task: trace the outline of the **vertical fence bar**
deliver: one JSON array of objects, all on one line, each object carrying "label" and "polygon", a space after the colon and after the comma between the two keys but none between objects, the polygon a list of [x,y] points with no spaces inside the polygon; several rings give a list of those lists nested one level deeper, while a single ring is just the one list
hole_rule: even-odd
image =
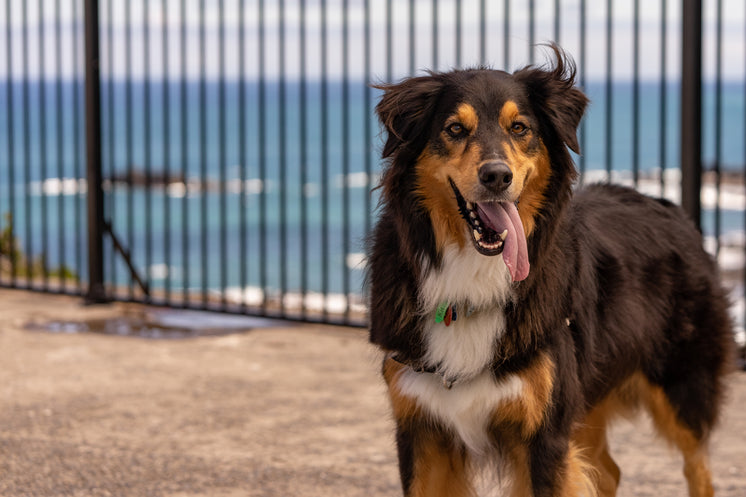
[{"label": "vertical fence bar", "polygon": [[702,169],[701,159],[702,75],[702,0],[683,0],[682,5],[682,53],[681,126],[681,140],[680,138],[682,171],[681,196],[682,206],[701,231],[701,204],[700,193],[702,181],[701,175]]},{"label": "vertical fence bar", "polygon": [[46,67],[46,33],[44,23],[44,9],[43,0],[40,0],[38,6],[39,10],[38,41],[39,71],[38,87],[39,93],[39,161],[40,182],[41,224],[40,228],[41,236],[41,254],[40,263],[42,275],[42,288],[47,292],[49,288],[48,269],[47,257],[49,253],[48,240],[49,242],[48,232],[49,228],[46,183],[48,176],[47,161],[48,157],[47,148],[47,122]]},{"label": "vertical fence bar", "polygon": [[308,116],[307,105],[307,59],[308,55],[306,35],[306,0],[300,0],[300,30],[299,37],[301,58],[300,63],[300,107],[299,112],[300,128],[299,133],[300,163],[301,203],[300,207],[301,227],[300,237],[301,255],[301,318],[306,320],[307,314],[306,298],[308,289],[308,196],[306,188],[308,181],[308,143],[307,120]]},{"label": "vertical fence bar", "polygon": [[607,175],[607,179],[611,181],[611,174],[613,167],[612,159],[613,157],[613,122],[612,118],[613,106],[612,58],[613,54],[613,26],[612,22],[613,6],[613,0],[607,0],[606,30],[606,51],[605,98],[605,124],[606,136],[605,163]]},{"label": "vertical fence bar", "polygon": [[639,174],[640,140],[639,136],[640,128],[640,65],[639,42],[640,31],[639,26],[639,0],[634,0],[633,5],[633,75],[632,98],[632,157],[633,183],[636,188],[639,182]]},{"label": "vertical fence bar", "polygon": [[[77,29],[73,38],[72,60],[75,73],[74,77],[72,105],[73,157],[75,168],[75,175],[77,187],[74,208],[75,215],[76,267],[78,271],[78,293],[83,294],[82,278],[80,273],[83,267],[83,240],[81,203],[83,194],[83,190],[81,187],[81,181],[85,174],[86,167],[81,159],[81,137],[80,128],[81,124],[80,111],[79,59],[78,59],[80,35]],[[78,19],[77,1],[72,3],[72,18]],[[103,267],[103,257],[102,259],[102,269]]]},{"label": "vertical fence bar", "polygon": [[98,0],[85,0],[85,46],[86,68],[86,124],[87,178],[88,264],[89,282],[86,300],[92,303],[103,302],[107,300],[104,287],[103,268],[103,191],[101,187],[102,180],[100,81],[99,33]]},{"label": "vertical fence bar", "polygon": [[[342,130],[343,134],[342,167],[342,191],[343,195],[342,202],[342,225],[343,229],[342,252],[342,258],[343,290],[345,306],[344,316],[345,322],[349,322],[350,308],[350,273],[347,263],[347,256],[350,251],[350,219],[349,212],[351,208],[349,191],[350,159],[350,102],[349,51],[349,0],[343,0],[342,63],[343,67],[342,88]],[[414,55],[413,50],[410,56],[410,73],[412,73]],[[413,36],[410,40],[410,50],[415,45]],[[412,22],[413,8],[410,12],[410,22]]]},{"label": "vertical fence bar", "polygon": [[208,303],[208,241],[207,228],[208,218],[207,213],[208,205],[207,201],[208,193],[207,168],[207,98],[206,75],[206,29],[205,0],[200,0],[199,7],[200,16],[199,21],[199,58],[200,64],[199,87],[199,107],[200,118],[199,125],[200,159],[200,250],[201,296],[202,307],[207,309]]},{"label": "vertical fence bar", "polygon": [[[329,270],[329,190],[328,186],[329,174],[329,150],[328,141],[329,127],[327,110],[329,101],[328,94],[328,43],[327,0],[322,0],[321,13],[321,104],[322,111],[321,116],[321,190],[322,243],[322,281],[323,307],[322,316],[325,321],[328,316]],[[388,20],[388,29],[390,30],[391,3],[389,1]],[[388,49],[391,50],[391,44],[389,39]],[[389,59],[389,67],[391,62]]]},{"label": "vertical fence bar", "polygon": [[268,273],[267,254],[267,229],[266,220],[267,210],[266,206],[267,202],[266,194],[267,190],[266,171],[266,128],[264,124],[266,120],[266,79],[265,44],[266,40],[265,25],[264,0],[259,0],[258,6],[259,40],[258,48],[259,52],[258,68],[259,72],[258,107],[258,117],[259,121],[258,132],[259,156],[259,175],[262,186],[259,201],[259,236],[260,252],[259,256],[260,272],[260,284],[262,295],[262,312],[266,314],[267,308]]},{"label": "vertical fence bar", "polygon": [[370,20],[370,0],[364,0],[364,80],[366,84],[364,92],[364,111],[363,115],[364,123],[365,147],[364,167],[366,176],[365,213],[365,230],[366,236],[371,232],[372,220],[371,221],[372,209],[372,175],[373,161],[371,157],[372,143],[372,100],[371,89],[369,85],[371,81],[371,43]]},{"label": "vertical fence bar", "polygon": [[305,187],[308,182],[308,130],[307,126],[308,112],[308,100],[307,96],[308,88],[306,80],[308,69],[308,53],[306,35],[306,0],[300,0],[300,32],[299,36],[300,46],[300,133],[299,137],[300,143],[300,175],[301,193],[300,216],[300,242],[301,250],[300,269],[301,307],[301,319],[306,319],[308,310],[306,306],[306,296],[308,292],[308,194]]},{"label": "vertical fence bar", "polygon": [[[586,0],[580,0],[580,79],[579,81],[581,88],[587,91],[586,85],[587,79],[587,67],[586,52],[587,38],[586,34],[587,28],[586,23],[587,19],[586,8]],[[586,147],[587,141],[587,119],[582,119],[580,127],[580,145],[581,153],[579,157],[580,183],[583,183],[584,176],[586,168],[586,159],[587,151]]]},{"label": "vertical fence bar", "polygon": [[534,52],[535,44],[535,0],[529,0],[528,8],[529,10],[528,23],[529,39],[528,41],[529,45],[528,49],[529,55],[529,64],[533,65],[535,61],[535,56]]},{"label": "vertical fence bar", "polygon": [[[432,14],[433,18],[432,25],[432,64],[432,70],[436,71],[438,69],[439,57],[439,39],[438,37],[439,29],[438,25],[439,21],[439,10],[438,8],[439,4],[438,0],[432,0]],[[386,36],[390,44],[391,37],[390,32]]]},{"label": "vertical fence bar", "polygon": [[[151,45],[150,41],[149,2],[144,2],[142,6],[143,12],[142,22],[143,26],[143,75],[142,79],[143,91],[143,121],[144,157],[144,201],[145,211],[143,216],[145,221],[145,252],[144,257],[145,261],[144,278],[147,285],[149,287],[153,251],[152,208],[153,201],[152,194],[153,187],[152,182],[152,134],[151,111],[151,90],[150,59]],[[150,300],[151,296],[146,294],[146,299]]]},{"label": "vertical fence bar", "polygon": [[722,74],[722,0],[717,0],[716,5],[716,56],[715,79],[714,126],[714,151],[715,155],[713,167],[715,176],[714,182],[715,192],[714,221],[714,234],[716,242],[715,256],[718,257],[721,249],[722,215],[720,204],[721,195],[722,155],[722,91],[723,87]]},{"label": "vertical fence bar", "polygon": [[[107,0],[107,54],[108,62],[107,66],[109,73],[107,77],[107,100],[108,152],[108,161],[109,189],[108,196],[104,197],[105,214],[111,223],[115,217],[116,193],[117,186],[115,181],[116,151],[117,138],[115,131],[115,95],[114,60],[113,7],[113,0]],[[110,293],[115,295],[118,282],[116,270],[116,258],[111,249],[109,259],[109,279],[111,287]]]},{"label": "vertical fence bar", "polygon": [[[8,168],[7,172],[9,209],[6,221],[8,225],[6,229],[9,235],[9,240],[15,240],[15,147],[14,112],[14,91],[13,68],[13,52],[11,44],[12,39],[11,28],[11,6],[12,0],[6,0],[6,95],[8,104],[6,116],[7,122],[8,143],[7,152]],[[16,283],[17,259],[18,255],[15,244],[8,246],[11,272],[10,277],[10,286],[15,287]]]},{"label": "vertical fence bar", "polygon": [[[416,36],[415,27],[415,0],[410,0],[409,3],[409,75],[413,76],[415,73]],[[346,14],[348,7],[347,0],[344,0],[343,8]],[[343,21],[344,25],[344,30],[348,29],[345,21]],[[345,36],[344,47],[346,49],[347,40]]]},{"label": "vertical fence bar", "polygon": [[560,44],[560,31],[561,11],[560,0],[554,0],[554,11],[555,13],[553,29],[553,34],[554,42]]},{"label": "vertical fence bar", "polygon": [[461,69],[462,65],[462,8],[463,2],[456,2],[455,32],[455,37],[456,67]]},{"label": "vertical fence bar", "polygon": [[[387,0],[386,9],[386,78],[387,82],[391,82],[393,77],[393,23],[392,0]],[[322,21],[322,45],[324,45],[326,39],[325,36],[325,21]],[[322,19],[325,19],[326,7],[326,1],[322,0]],[[326,75],[325,69],[322,69],[322,77]],[[322,108],[326,108],[324,105]]]},{"label": "vertical fence bar", "polygon": [[504,0],[503,23],[503,69],[506,71],[510,71],[510,5],[510,0]]},{"label": "vertical fence bar", "polygon": [[23,100],[24,146],[24,213],[25,253],[26,288],[31,288],[32,265],[32,243],[31,224],[30,219],[31,215],[30,186],[31,178],[30,174],[32,163],[30,159],[31,149],[30,136],[31,132],[30,127],[30,100],[29,51],[29,33],[28,8],[26,2],[22,2],[22,18],[23,30],[22,53]]},{"label": "vertical fence bar", "polygon": [[163,193],[163,246],[164,262],[166,269],[166,275],[164,289],[164,298],[166,303],[170,305],[171,301],[172,274],[171,263],[171,207],[169,191],[171,180],[171,155],[170,96],[169,41],[168,0],[162,0],[161,6],[162,20],[161,34],[162,80],[162,109],[163,115],[162,119],[163,133],[163,166],[164,170]]},{"label": "vertical fence bar", "polygon": [[485,65],[486,61],[486,44],[487,28],[486,23],[487,19],[486,8],[486,0],[480,0],[480,15],[479,34],[480,38],[479,51],[479,60],[481,65]]},{"label": "vertical fence bar", "polygon": [[189,118],[187,77],[187,23],[186,0],[181,0],[180,9],[180,70],[181,74],[180,89],[180,108],[181,132],[180,143],[181,173],[185,186],[181,204],[181,237],[182,275],[182,303],[186,308],[189,304],[190,265],[189,234],[189,180],[188,127]]},{"label": "vertical fence bar", "polygon": [[239,63],[239,80],[238,99],[239,103],[238,118],[239,135],[238,139],[239,153],[239,172],[241,186],[240,190],[239,225],[239,241],[240,253],[239,260],[240,274],[239,278],[240,286],[240,312],[246,312],[246,302],[245,295],[247,284],[247,262],[248,258],[247,247],[246,188],[247,179],[246,120],[246,85],[245,20],[245,0],[239,0],[239,45],[238,49]]},{"label": "vertical fence bar", "polygon": [[288,238],[287,233],[287,134],[286,103],[287,99],[286,74],[285,17],[285,0],[280,0],[278,5],[279,9],[279,80],[278,84],[279,112],[278,118],[279,132],[279,168],[280,234],[280,307],[281,315],[285,316],[285,295],[287,291],[287,271],[288,257],[287,242]]},{"label": "vertical fence bar", "polygon": [[[134,147],[133,138],[133,110],[132,53],[131,41],[132,39],[132,28],[131,11],[132,1],[126,2],[125,19],[125,99],[126,103],[125,116],[125,137],[126,149],[125,153],[126,159],[125,163],[127,183],[126,205],[127,227],[127,243],[132,249],[134,240],[134,203],[133,188],[134,184],[133,169],[133,151]],[[134,279],[132,273],[129,271],[128,290],[128,298],[134,301]],[[112,226],[114,221],[112,218]]]},{"label": "vertical fence bar", "polygon": [[227,241],[227,202],[226,193],[227,171],[227,158],[226,153],[227,149],[226,124],[226,78],[225,71],[226,67],[225,58],[226,45],[225,36],[225,25],[226,21],[224,0],[219,0],[219,62],[218,113],[220,142],[219,159],[219,190],[220,194],[219,205],[220,229],[220,283],[221,305],[224,311],[227,306],[227,298],[226,294],[227,282],[227,264],[228,260]]},{"label": "vertical fence bar", "polygon": [[661,37],[661,56],[659,99],[659,122],[658,124],[659,132],[660,191],[662,197],[665,195],[665,176],[667,157],[667,100],[668,96],[667,87],[667,0],[661,0],[661,23],[660,27]]},{"label": "vertical fence bar", "polygon": [[59,255],[58,270],[59,290],[64,293],[66,289],[66,252],[65,233],[63,229],[65,222],[64,182],[65,178],[64,169],[63,108],[62,74],[61,11],[61,6],[59,0],[55,1],[55,26],[56,92],[55,99],[56,109],[55,113],[56,121],[56,132],[57,176],[59,184],[57,198],[57,231],[58,243],[57,248]]}]

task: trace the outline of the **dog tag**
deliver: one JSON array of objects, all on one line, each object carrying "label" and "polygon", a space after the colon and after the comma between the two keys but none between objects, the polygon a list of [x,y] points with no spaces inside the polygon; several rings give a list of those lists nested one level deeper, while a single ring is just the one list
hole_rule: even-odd
[{"label": "dog tag", "polygon": [[446,326],[450,325],[452,320],[453,306],[449,305],[446,312],[444,319],[444,322]]},{"label": "dog tag", "polygon": [[436,323],[440,323],[444,321],[446,313],[449,307],[449,302],[445,301],[441,303],[437,307],[436,311],[435,320]]}]

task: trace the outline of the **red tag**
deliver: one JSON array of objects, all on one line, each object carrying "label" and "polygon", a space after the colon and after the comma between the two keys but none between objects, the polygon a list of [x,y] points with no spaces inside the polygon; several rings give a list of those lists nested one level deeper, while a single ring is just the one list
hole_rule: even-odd
[{"label": "red tag", "polygon": [[444,318],[444,322],[447,327],[451,324],[453,311],[452,306],[449,306],[446,312],[446,314]]}]

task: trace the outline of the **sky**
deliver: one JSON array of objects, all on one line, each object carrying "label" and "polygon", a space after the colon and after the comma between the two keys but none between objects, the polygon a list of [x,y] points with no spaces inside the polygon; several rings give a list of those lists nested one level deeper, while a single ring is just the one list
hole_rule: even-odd
[{"label": "sky", "polygon": [[[263,0],[264,74],[269,79],[298,77],[303,67],[309,79],[321,78],[323,63],[330,78],[343,77],[345,55],[350,79],[362,79],[367,75],[374,81],[397,79],[432,68],[441,70],[484,63],[492,67],[512,70],[531,62],[528,0],[442,0],[437,2],[437,60],[433,60],[433,0],[367,0],[371,41],[369,65],[366,69],[364,37],[366,14],[365,0],[326,0],[324,7],[321,0]],[[198,77],[201,69],[200,34],[204,28],[206,75],[216,78],[222,71],[229,80],[240,75],[239,29],[243,18],[245,71],[248,80],[259,77],[260,0],[100,0],[102,72],[108,76],[141,78],[146,71],[152,78],[161,79],[165,66],[170,77],[180,77],[182,70],[180,57],[182,25],[186,36],[186,72],[189,79]],[[7,79],[9,46],[13,78],[17,78],[26,70],[31,78],[39,77],[43,58],[44,75],[70,78],[83,72],[82,0],[0,0],[0,78]],[[723,12],[722,39],[723,47],[722,72],[724,79],[743,81],[746,70],[746,3],[741,0],[721,0]],[[639,0],[639,73],[642,79],[659,79],[661,72],[661,0]],[[633,72],[633,0],[613,0],[612,74],[615,80],[631,79]],[[586,0],[586,56],[585,75],[590,80],[603,78],[606,70],[606,35],[607,1]],[[579,26],[582,0],[559,0],[560,28],[559,42],[578,62],[581,57]],[[680,1],[667,0],[666,77],[676,79],[680,68]],[[707,78],[715,74],[715,25],[717,0],[704,0],[704,70]],[[554,40],[555,0],[535,0],[535,43]],[[506,1],[510,9],[509,59],[505,59],[503,20]],[[484,61],[480,59],[480,34],[482,2],[484,6],[486,33]],[[539,46],[532,55],[536,63],[546,60]],[[410,30],[414,29],[414,61],[410,56]],[[461,15],[461,37],[458,41],[455,25]],[[322,26],[326,36],[326,55],[323,59]],[[391,47],[387,41],[388,18],[391,22]],[[166,52],[162,49],[164,29],[168,40]],[[128,58],[125,42],[129,33],[131,44]],[[301,39],[301,20],[305,19],[305,37]],[[24,34],[28,38],[27,51],[23,51]],[[24,32],[24,11],[28,23]],[[145,38],[151,39],[146,52]],[[347,37],[343,29],[347,17]]]}]

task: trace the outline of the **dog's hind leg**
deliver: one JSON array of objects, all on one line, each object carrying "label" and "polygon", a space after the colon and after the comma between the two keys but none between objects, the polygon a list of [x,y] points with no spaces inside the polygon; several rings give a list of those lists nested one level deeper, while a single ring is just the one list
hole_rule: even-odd
[{"label": "dog's hind leg", "polygon": [[678,448],[682,453],[684,460],[684,473],[688,485],[690,497],[712,497],[714,493],[707,457],[707,433],[697,433],[697,430],[687,425],[677,413],[669,398],[661,387],[647,384],[643,399],[652,416],[654,424],[659,433]]}]

